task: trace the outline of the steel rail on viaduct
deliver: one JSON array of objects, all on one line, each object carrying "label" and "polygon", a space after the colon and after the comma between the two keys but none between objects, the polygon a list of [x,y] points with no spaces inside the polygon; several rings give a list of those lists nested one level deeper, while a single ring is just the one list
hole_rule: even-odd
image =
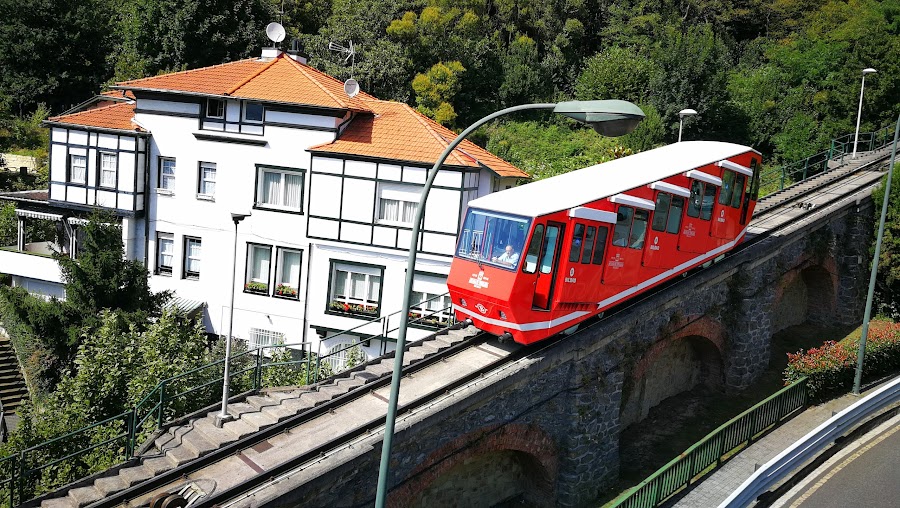
[{"label": "steel rail on viaduct", "polygon": [[[772,333],[807,320],[823,323],[852,323],[860,318],[873,216],[870,194],[883,174],[887,152],[883,149],[760,200],[745,243],[719,263],[697,270],[607,314],[571,336],[528,347],[498,343],[470,328],[449,331],[410,346],[401,392],[389,503],[395,506],[482,506],[514,501],[533,506],[580,506],[593,501],[618,478],[619,430],[645,416],[660,400],[702,384],[729,391],[747,388],[768,365]],[[191,506],[370,506],[374,499],[392,358],[376,360],[310,389],[269,390],[232,405],[238,419],[217,430],[205,414],[170,429],[136,460],[25,504],[44,506],[148,506],[172,508],[183,504],[163,502],[169,494],[180,491]]]}]

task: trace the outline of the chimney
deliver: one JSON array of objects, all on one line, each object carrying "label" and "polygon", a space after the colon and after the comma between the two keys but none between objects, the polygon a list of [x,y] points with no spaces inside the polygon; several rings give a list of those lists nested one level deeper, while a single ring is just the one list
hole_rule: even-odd
[{"label": "chimney", "polygon": [[288,56],[298,62],[303,64],[307,64],[308,59],[308,55],[303,53],[300,47],[300,41],[297,39],[293,39],[291,43],[291,49],[287,51]]},{"label": "chimney", "polygon": [[266,60],[270,60],[278,57],[282,52],[276,48],[272,47],[266,47],[262,49],[261,59]]}]

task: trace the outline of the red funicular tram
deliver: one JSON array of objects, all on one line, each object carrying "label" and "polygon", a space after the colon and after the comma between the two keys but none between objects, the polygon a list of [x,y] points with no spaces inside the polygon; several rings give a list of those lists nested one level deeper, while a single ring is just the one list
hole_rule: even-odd
[{"label": "red funicular tram", "polygon": [[724,254],[743,239],[757,199],[761,155],[750,147],[720,142],[681,142],[499,192],[470,201],[447,282],[457,319],[471,319],[476,327],[499,336],[506,334],[527,345],[564,331],[573,331],[581,321],[675,276]]}]

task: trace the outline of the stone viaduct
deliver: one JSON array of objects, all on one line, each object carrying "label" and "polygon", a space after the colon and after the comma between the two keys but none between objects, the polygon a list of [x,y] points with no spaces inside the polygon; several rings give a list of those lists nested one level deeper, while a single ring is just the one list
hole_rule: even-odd
[{"label": "stone viaduct", "polygon": [[[738,391],[750,385],[768,366],[773,332],[807,321],[826,324],[849,324],[861,320],[868,274],[868,260],[874,213],[871,198],[865,197],[825,211],[786,232],[765,239],[632,307],[537,352],[503,372],[492,375],[427,410],[398,419],[393,451],[390,506],[590,506],[617,478],[619,466],[619,435],[622,428],[645,417],[649,409],[664,399],[703,384],[723,391]],[[271,506],[372,506],[378,471],[382,437],[374,436],[308,470],[301,485],[286,485]]]}]

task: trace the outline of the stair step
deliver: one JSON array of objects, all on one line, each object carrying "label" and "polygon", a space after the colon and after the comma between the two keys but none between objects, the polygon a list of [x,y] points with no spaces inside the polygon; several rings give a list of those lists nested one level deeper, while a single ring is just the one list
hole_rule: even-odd
[{"label": "stair step", "polygon": [[262,395],[251,395],[246,398],[246,402],[258,410],[261,410],[266,407],[276,405],[280,402],[273,398]]},{"label": "stair step", "polygon": [[119,471],[119,476],[129,487],[147,480],[156,475],[147,468],[142,465],[134,467],[124,468]]},{"label": "stair step", "polygon": [[166,456],[162,455],[163,456],[149,457],[145,457],[142,461],[142,467],[143,467],[154,476],[165,471],[172,469],[176,464]]},{"label": "stair step", "polygon": [[68,496],[77,503],[77,506],[84,506],[98,501],[103,499],[103,494],[93,486],[88,486],[86,487],[75,488],[68,491]]},{"label": "stair step", "polygon": [[[253,425],[240,419],[237,419],[225,422],[221,429],[215,426],[216,417],[219,413],[215,412],[210,414],[206,418],[200,419],[194,422],[195,426],[206,434],[211,438],[220,439],[224,442],[232,442],[228,439],[228,435],[234,436],[234,441],[256,432],[257,430]],[[223,431],[229,434],[219,434]]]},{"label": "stair step", "polygon": [[189,448],[199,456],[204,455],[219,448],[219,445],[207,438],[205,434],[197,429],[191,427],[190,431],[185,434],[183,438],[182,446],[186,446]]},{"label": "stair step", "polygon": [[198,458],[200,454],[186,446],[178,446],[176,447],[170,448],[165,451],[165,455],[177,466],[189,462]]},{"label": "stair step", "polygon": [[129,486],[125,480],[116,475],[117,476],[103,477],[99,478],[94,481],[94,487],[105,497],[125,489]]},{"label": "stair step", "polygon": [[267,428],[277,423],[277,419],[262,412],[246,412],[240,415],[240,419],[246,421],[255,427],[257,431]]},{"label": "stair step", "polygon": [[69,497],[61,497],[48,499],[43,500],[40,505],[43,508],[77,508],[78,506],[77,502],[73,499]]},{"label": "stair step", "polygon": [[307,401],[311,402],[315,406],[325,403],[331,400],[330,394],[313,391],[304,393],[301,397],[301,400],[305,399]]}]

